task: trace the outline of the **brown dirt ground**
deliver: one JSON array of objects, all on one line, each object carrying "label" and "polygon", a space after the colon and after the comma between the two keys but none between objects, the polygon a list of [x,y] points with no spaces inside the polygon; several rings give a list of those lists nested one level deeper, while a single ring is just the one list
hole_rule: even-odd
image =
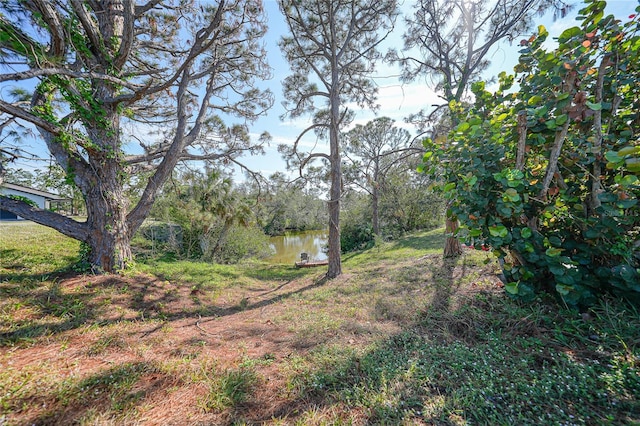
[{"label": "brown dirt ground", "polygon": [[[225,425],[241,419],[248,424],[270,423],[274,418],[285,419],[281,424],[293,424],[300,413],[316,406],[316,401],[301,399],[286,391],[287,373],[282,367],[291,356],[303,356],[317,344],[312,338],[301,339],[282,318],[287,306],[279,300],[295,303],[284,296],[325,284],[319,275],[280,284],[271,288],[248,288],[230,289],[212,303],[200,298],[204,296],[188,285],[172,283],[149,275],[127,276],[71,276],[58,280],[60,292],[81,295],[93,308],[88,324],[37,338],[36,342],[0,348],[0,365],[13,371],[34,372],[28,381],[42,380],[41,391],[27,393],[24,400],[11,400],[12,409],[5,418],[0,412],[0,424],[77,424],[83,419],[91,419],[89,424],[194,425]],[[259,383],[247,402],[221,411],[202,409],[202,403],[208,392],[206,381],[189,379],[189,374],[198,374],[203,365],[210,365],[218,371],[237,368],[245,359],[273,361],[256,364]],[[133,400],[124,417],[108,413],[114,397],[113,392],[99,393],[100,386],[93,386],[95,395],[76,396],[82,389],[72,388],[65,394],[61,383],[66,379],[75,386],[85,378],[87,383],[118,371],[131,371],[138,375],[128,394]],[[333,338],[345,345],[362,345],[377,337],[343,333]],[[388,335],[398,330],[400,326],[390,321],[376,325]],[[367,420],[352,410],[349,414],[350,421]],[[330,283],[337,286],[351,278],[345,275]],[[498,280],[489,274],[481,278],[490,280],[498,288]],[[35,314],[19,311],[17,315],[28,317]]]}]

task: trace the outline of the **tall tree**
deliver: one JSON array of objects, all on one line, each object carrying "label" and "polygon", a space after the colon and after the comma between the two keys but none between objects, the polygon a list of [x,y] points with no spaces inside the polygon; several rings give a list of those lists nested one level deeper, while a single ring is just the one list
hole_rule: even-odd
[{"label": "tall tree", "polygon": [[[409,82],[422,78],[430,79],[445,102],[442,106],[461,101],[469,88],[469,84],[477,79],[490,65],[489,55],[497,44],[505,40],[511,41],[531,30],[534,16],[540,16],[552,7],[559,16],[564,16],[571,8],[564,0],[418,0],[414,7],[414,13],[406,18],[406,30],[404,34],[404,51],[406,55],[402,57],[396,52],[392,52],[391,58],[396,60],[402,65],[402,80]],[[448,235],[445,245],[445,256],[456,256],[462,253],[461,246],[455,235],[458,225],[455,217],[447,213],[446,228]],[[422,113],[414,117],[421,125],[432,118]],[[440,129],[442,135],[447,133],[450,128]],[[440,117],[440,122],[451,122],[446,118]],[[433,140],[440,135],[434,134]]]},{"label": "tall tree", "polygon": [[363,125],[357,125],[345,135],[345,155],[348,160],[348,181],[366,192],[371,196],[372,210],[372,224],[374,234],[380,235],[379,205],[380,193],[386,185],[387,174],[404,159],[424,152],[422,146],[413,146],[410,133],[406,130],[394,126],[394,120],[387,117],[379,117]]},{"label": "tall tree", "polygon": [[312,124],[300,133],[292,152],[297,153],[297,144],[305,134],[313,131],[329,140],[329,154],[317,152],[302,156],[301,169],[314,158],[322,157],[329,161],[331,185],[329,195],[329,263],[327,277],[334,278],[341,274],[339,217],[342,179],[341,161],[340,130],[349,123],[353,115],[346,104],[351,101],[362,107],[375,108],[376,88],[369,78],[381,56],[377,48],[392,30],[397,14],[396,0],[346,0],[334,1],[312,0],[279,0],[280,8],[285,17],[290,34],[281,39],[280,46],[294,71],[284,82],[284,92],[287,103],[287,115],[292,118],[308,114],[312,115]]},{"label": "tall tree", "polygon": [[[171,0],[128,1],[30,0],[3,0],[0,18],[0,62],[4,71],[0,76],[3,86],[12,80],[24,89],[33,88],[30,103],[0,93],[0,110],[3,120],[16,120],[36,128],[52,155],[84,195],[88,218],[81,223],[51,212],[41,211],[1,196],[0,207],[57,230],[66,235],[89,244],[91,248],[90,261],[96,268],[111,272],[124,267],[131,258],[130,240],[148,214],[161,187],[180,160],[234,160],[241,151],[253,149],[246,125],[271,105],[272,97],[255,89],[253,82],[270,74],[261,40],[266,29],[261,0],[222,0],[209,4]],[[124,191],[132,178],[146,180],[138,202],[130,207]],[[232,126],[225,125],[221,114],[241,117],[245,122]],[[141,147],[134,152],[127,145],[137,141]]]}]

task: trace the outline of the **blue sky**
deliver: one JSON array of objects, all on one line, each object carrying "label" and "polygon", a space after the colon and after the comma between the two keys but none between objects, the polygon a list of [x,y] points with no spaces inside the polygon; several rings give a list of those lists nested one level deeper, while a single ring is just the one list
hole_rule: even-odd
[{"label": "blue sky", "polygon": [[[284,113],[281,82],[290,72],[289,66],[282,56],[277,44],[279,39],[286,31],[286,26],[278,8],[276,0],[265,0],[265,7],[269,22],[269,30],[265,41],[268,54],[268,60],[273,70],[273,79],[263,83],[261,87],[270,87],[276,99],[272,109],[252,126],[251,131],[255,140],[264,131],[269,132],[273,139],[264,156],[247,157],[242,161],[255,171],[261,171],[267,176],[277,171],[285,171],[285,164],[276,150],[279,144],[292,144],[298,135],[310,122],[305,118],[281,121],[280,116]],[[379,88],[378,101],[380,108],[377,114],[366,110],[357,110],[357,117],[353,124],[363,124],[377,116],[388,116],[395,120],[397,125],[405,128],[412,134],[416,134],[416,130],[410,125],[403,122],[405,117],[429,105],[442,103],[436,94],[424,82],[402,85],[398,79],[399,69],[392,65],[380,64],[374,79]],[[518,44],[511,45],[503,43],[492,51],[490,57],[492,64],[484,78],[490,78],[502,71],[511,72],[518,59]],[[576,7],[567,17],[553,21],[551,14],[538,19],[535,26],[543,24],[550,33],[549,48],[553,45],[552,37],[556,37],[565,29],[576,25],[575,16],[583,4],[575,1]],[[609,0],[607,11],[624,20],[640,3],[636,0]],[[402,46],[403,21],[399,17],[394,33],[387,39],[385,49],[392,46],[397,48]],[[316,150],[328,151],[327,143],[323,141],[318,142],[312,134],[302,140],[302,149],[316,146]],[[43,164],[32,165],[21,160],[15,167],[29,168],[43,166]],[[405,0],[402,9],[404,13],[411,10],[412,0]]]},{"label": "blue sky", "polygon": [[[276,101],[268,116],[257,121],[252,130],[256,137],[263,131],[268,131],[273,138],[273,142],[264,157],[247,158],[245,162],[254,169],[262,171],[266,176],[277,171],[284,171],[285,166],[276,150],[278,143],[292,144],[298,135],[310,122],[304,119],[280,121],[279,116],[283,114],[281,80],[289,74],[289,67],[278,49],[277,41],[286,30],[286,27],[275,0],[265,0],[265,6],[269,19],[269,30],[266,42],[269,62],[274,70],[274,78],[269,82],[269,86],[276,96]],[[424,81],[402,85],[398,79],[399,70],[395,66],[380,64],[374,80],[379,88],[378,102],[381,108],[375,115],[372,111],[359,110],[354,124],[363,124],[377,116],[387,116],[397,121],[395,125],[406,128],[413,136],[417,133],[415,128],[403,121],[405,117],[429,105],[443,103]],[[519,47],[517,41],[512,45],[504,43],[496,47],[490,54],[491,66],[484,75],[487,79],[497,75],[502,71],[513,72],[513,67],[517,64]],[[544,25],[550,33],[548,48],[552,48],[555,43],[553,38],[558,36],[562,31],[577,24],[575,17],[584,4],[574,0],[576,6],[567,17],[553,21],[552,13],[536,19],[535,26]],[[624,21],[633,12],[640,2],[635,0],[608,0],[607,11]],[[398,19],[394,33],[387,40],[387,46],[402,47],[402,19]],[[303,139],[303,146],[309,147],[316,146],[316,150],[327,152],[327,143],[323,141],[318,143],[312,135]],[[403,13],[411,9],[412,1],[406,0],[402,7]]]}]

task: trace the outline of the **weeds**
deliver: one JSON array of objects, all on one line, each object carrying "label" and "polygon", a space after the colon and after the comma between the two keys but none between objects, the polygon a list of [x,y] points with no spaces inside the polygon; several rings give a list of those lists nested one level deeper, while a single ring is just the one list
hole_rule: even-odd
[{"label": "weeds", "polygon": [[[344,275],[333,281],[322,280],[322,272],[253,261],[232,266],[180,261],[164,256],[146,258],[123,277],[60,275],[78,257],[76,244],[34,225],[28,233],[25,228],[10,228],[18,236],[3,245],[0,263],[0,408],[8,424],[96,424],[151,423],[329,425],[368,424],[632,424],[640,422],[640,338],[640,315],[637,308],[607,300],[585,313],[564,310],[546,298],[524,306],[505,297],[497,284],[495,263],[485,253],[468,251],[458,260],[441,259],[442,231],[425,232],[345,256]],[[53,259],[39,243],[45,235],[67,263]]]},{"label": "weeds", "polygon": [[206,412],[211,411],[220,411],[229,408],[234,408],[247,401],[259,381],[259,378],[254,369],[247,366],[242,366],[236,369],[231,369],[220,372],[212,372],[212,374],[207,376],[207,382],[209,386],[209,390],[206,396],[199,404]]}]

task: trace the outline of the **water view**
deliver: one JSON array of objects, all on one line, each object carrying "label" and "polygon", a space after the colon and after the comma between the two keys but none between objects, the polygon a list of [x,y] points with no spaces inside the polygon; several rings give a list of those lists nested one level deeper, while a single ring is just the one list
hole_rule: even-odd
[{"label": "water view", "polygon": [[274,255],[266,259],[268,262],[275,263],[292,264],[300,259],[300,254],[304,252],[309,254],[309,260],[316,261],[326,260],[327,256],[324,250],[328,240],[328,231],[314,230],[314,231],[288,232],[281,236],[275,236],[270,238],[270,243],[275,251]]}]

